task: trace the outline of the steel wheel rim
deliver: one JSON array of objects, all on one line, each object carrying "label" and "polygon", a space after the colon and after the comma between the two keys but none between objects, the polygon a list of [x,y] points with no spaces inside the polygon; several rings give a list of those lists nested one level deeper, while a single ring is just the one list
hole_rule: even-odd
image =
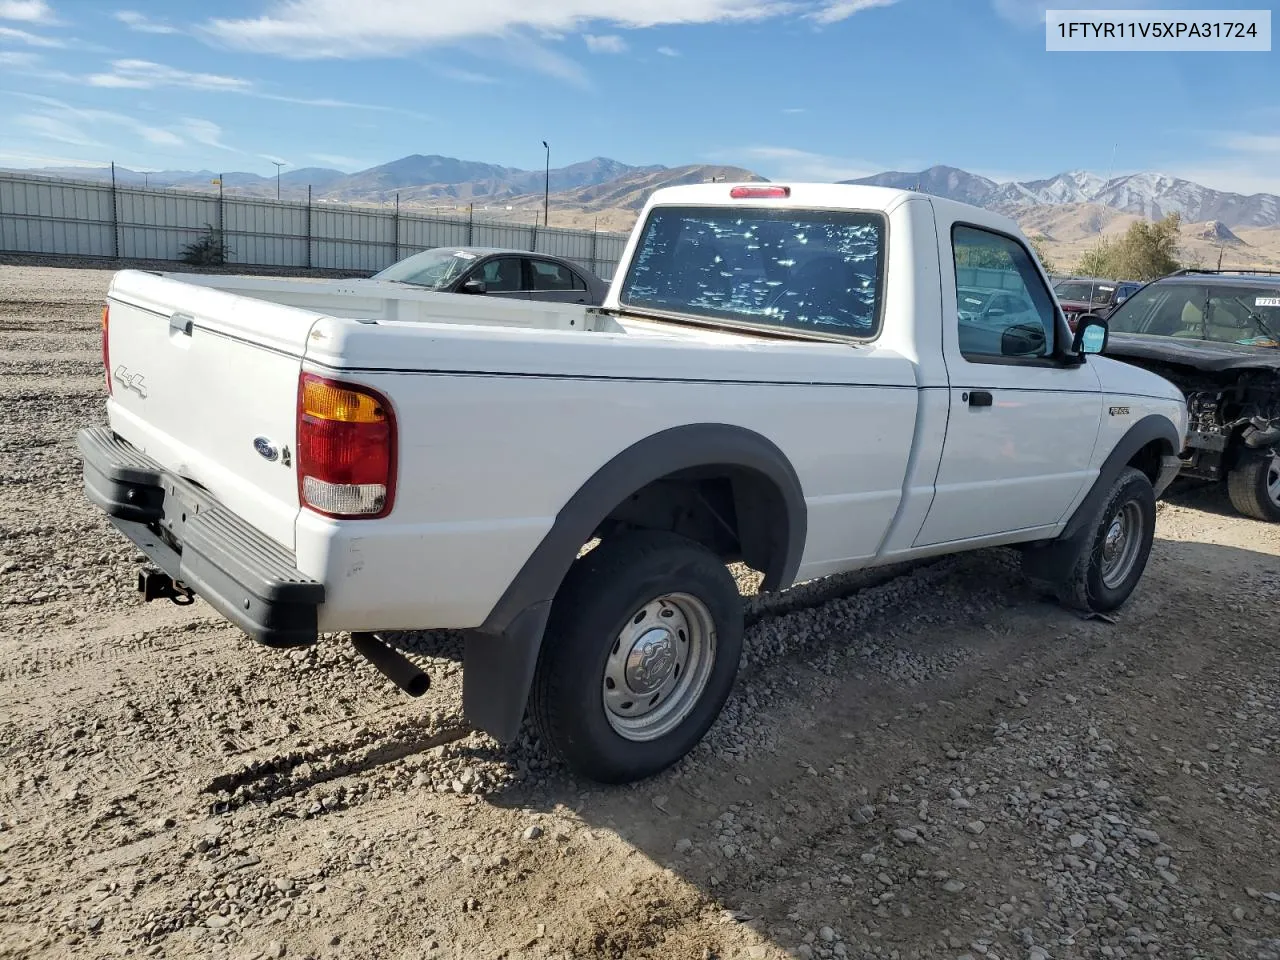
[{"label": "steel wheel rim", "polygon": [[1270,462],[1266,478],[1267,494],[1273,505],[1280,506],[1280,455],[1273,455]]},{"label": "steel wheel rim", "polygon": [[614,731],[625,739],[638,742],[654,740],[671,732],[689,716],[704,692],[715,661],[716,636],[712,614],[703,602],[690,594],[672,593],[657,597],[637,609],[614,638],[603,671],[601,691],[605,715]]},{"label": "steel wheel rim", "polygon": [[1111,589],[1121,587],[1133,571],[1140,550],[1143,530],[1143,515],[1137,502],[1130,501],[1124,504],[1112,518],[1104,534],[1102,549],[1102,581],[1105,586]]}]

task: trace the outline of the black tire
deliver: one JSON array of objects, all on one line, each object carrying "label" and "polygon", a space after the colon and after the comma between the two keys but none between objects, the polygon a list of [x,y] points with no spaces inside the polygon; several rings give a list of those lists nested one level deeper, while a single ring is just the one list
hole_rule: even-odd
[{"label": "black tire", "polygon": [[[1143,575],[1153,542],[1156,514],[1156,502],[1151,481],[1143,472],[1127,466],[1119,476],[1086,532],[1081,538],[1063,576],[1050,585],[1060,603],[1070,608],[1087,612],[1105,613],[1117,609],[1128,599]],[[1131,505],[1133,511],[1126,511],[1126,522],[1140,521],[1140,528],[1132,533],[1137,535],[1136,551],[1125,575],[1117,582],[1104,579],[1108,534],[1120,513]]]},{"label": "black tire", "polygon": [[1280,468],[1280,458],[1269,454],[1249,453],[1243,456],[1237,465],[1228,475],[1228,494],[1234,508],[1242,515],[1268,522],[1280,522],[1280,504],[1271,494],[1272,475]]},{"label": "black tire", "polygon": [[[602,783],[625,783],[651,776],[681,759],[704,735],[720,713],[736,677],[742,648],[743,606],[736,583],[720,559],[693,541],[666,532],[641,531],[606,540],[575,562],[555,598],[531,691],[529,712],[542,740],[577,774]],[[705,682],[700,694],[690,693],[692,707],[671,731],[650,740],[627,739],[616,730],[604,703],[605,672],[617,638],[637,623],[639,615],[657,598],[674,594],[694,597],[708,614],[714,635]]]}]

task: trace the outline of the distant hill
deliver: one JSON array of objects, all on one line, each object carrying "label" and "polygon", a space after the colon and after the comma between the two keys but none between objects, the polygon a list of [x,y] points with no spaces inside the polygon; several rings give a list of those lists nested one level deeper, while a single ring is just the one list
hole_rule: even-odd
[{"label": "distant hill", "polygon": [[1226,245],[1241,245],[1245,242],[1222,223],[1218,221],[1207,221],[1197,232],[1197,238]]}]

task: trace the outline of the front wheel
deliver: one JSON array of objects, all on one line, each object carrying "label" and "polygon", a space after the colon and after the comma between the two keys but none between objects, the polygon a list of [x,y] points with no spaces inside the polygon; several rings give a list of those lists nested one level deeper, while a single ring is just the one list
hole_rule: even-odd
[{"label": "front wheel", "polygon": [[645,531],[608,539],[574,563],[554,601],[531,694],[530,712],[543,741],[577,773],[600,782],[623,783],[648,777],[676,762],[701,739],[721,711],[736,676],[742,646],[743,608],[737,586],[722,561],[699,544],[669,533]]},{"label": "front wheel", "polygon": [[1128,599],[1143,575],[1153,543],[1156,511],[1154,491],[1150,479],[1138,469],[1126,467],[1115,482],[1089,528],[1074,547],[1075,552],[1051,585],[1060,602],[1069,607],[1082,611],[1104,613],[1117,609]]},{"label": "front wheel", "polygon": [[1243,515],[1268,522],[1280,522],[1280,457],[1274,453],[1249,453],[1244,456],[1228,476],[1228,494],[1234,508]]}]

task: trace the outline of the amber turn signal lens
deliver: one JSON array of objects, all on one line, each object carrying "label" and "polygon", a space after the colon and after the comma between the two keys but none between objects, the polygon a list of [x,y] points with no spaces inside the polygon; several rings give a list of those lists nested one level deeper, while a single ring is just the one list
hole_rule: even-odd
[{"label": "amber turn signal lens", "polygon": [[380,423],[386,420],[386,413],[381,404],[376,398],[366,393],[344,388],[322,378],[304,376],[302,384],[302,415],[320,419],[351,423]]}]

